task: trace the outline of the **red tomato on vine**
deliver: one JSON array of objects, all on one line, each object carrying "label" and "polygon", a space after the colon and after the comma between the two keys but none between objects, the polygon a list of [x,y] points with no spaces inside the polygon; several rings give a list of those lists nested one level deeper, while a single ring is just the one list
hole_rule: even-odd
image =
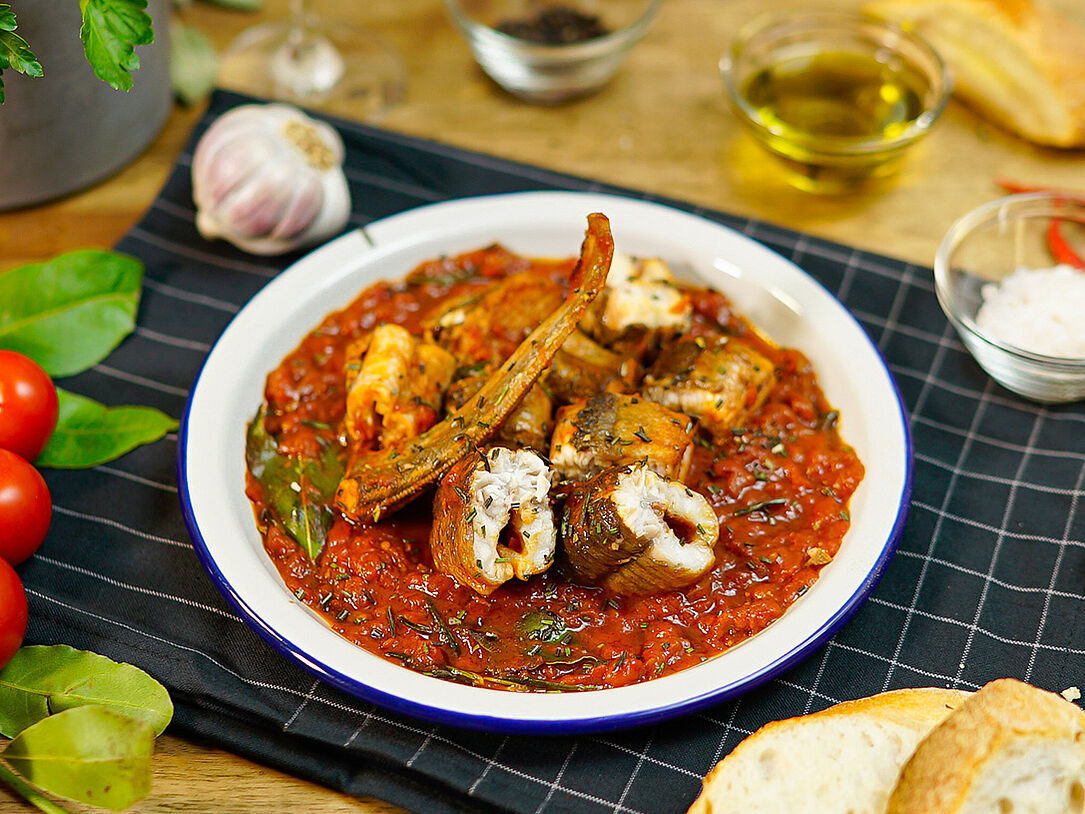
[{"label": "red tomato on vine", "polygon": [[25,591],[18,576],[12,567],[5,560],[0,560],[0,667],[5,666],[21,645],[25,635],[28,617],[28,609]]},{"label": "red tomato on vine", "polygon": [[52,507],[50,494],[44,480],[38,471],[23,458],[6,449],[0,449],[0,558],[13,565],[17,565],[29,557],[40,545],[46,536],[51,520]]},{"label": "red tomato on vine", "polygon": [[56,426],[58,415],[58,399],[55,386],[43,369],[29,357],[11,350],[0,350],[0,449],[6,449],[19,455],[28,461],[33,461],[42,451]]}]

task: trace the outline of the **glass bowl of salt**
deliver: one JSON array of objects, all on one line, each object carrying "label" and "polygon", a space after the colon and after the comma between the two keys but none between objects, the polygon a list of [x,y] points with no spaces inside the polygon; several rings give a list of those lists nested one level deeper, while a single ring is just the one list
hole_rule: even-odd
[{"label": "glass bowl of salt", "polygon": [[1071,402],[1085,397],[1085,197],[1059,192],[1034,192],[1007,196],[979,206],[952,224],[938,249],[934,264],[936,293],[942,308],[966,347],[985,371],[1009,390],[1036,401],[1048,403]]}]

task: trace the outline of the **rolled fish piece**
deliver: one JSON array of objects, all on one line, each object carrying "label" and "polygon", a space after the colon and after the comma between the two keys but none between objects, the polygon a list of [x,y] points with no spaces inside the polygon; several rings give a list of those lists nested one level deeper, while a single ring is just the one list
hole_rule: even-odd
[{"label": "rolled fish piece", "polygon": [[546,389],[558,403],[571,403],[605,390],[622,393],[634,392],[641,368],[636,360],[616,353],[600,345],[579,330],[574,330],[554,357],[550,367],[543,377]]},{"label": "rolled fish piece", "polygon": [[567,499],[562,513],[561,534],[565,558],[579,579],[598,584],[618,594],[646,594],[683,587],[693,583],[715,563],[714,545],[719,535],[719,521],[706,498],[681,483],[663,478],[644,465],[608,469],[575,489]]},{"label": "rolled fish piece", "polygon": [[615,254],[604,291],[588,313],[582,326],[605,345],[631,328],[639,327],[660,331],[666,334],[682,333],[690,329],[692,306],[689,295],[682,291],[668,265],[659,258],[637,258],[622,254]]},{"label": "rolled fish piece", "polygon": [[480,594],[487,595],[513,577],[525,580],[546,570],[553,561],[557,535],[550,501],[551,473],[543,460],[531,451],[494,447],[484,453],[474,452],[457,463],[440,482],[434,501],[434,523],[431,531],[430,544],[435,567]]},{"label": "rolled fish piece", "polygon": [[566,480],[579,480],[593,476],[614,465],[625,465],[645,461],[650,469],[662,476],[682,481],[687,475],[691,459],[695,421],[688,416],[636,395],[627,395],[605,392],[559,409],[551,441],[550,458],[553,469]]},{"label": "rolled fish piece", "polygon": [[714,338],[684,337],[666,346],[657,360],[646,373],[640,390],[644,397],[672,409],[697,417],[702,425],[715,436],[724,435],[742,424],[750,413],[762,405],[775,381],[775,369],[772,362],[747,344],[735,339],[723,336]]},{"label": "rolled fish piece", "polygon": [[395,324],[383,324],[348,348],[345,364],[347,391],[344,425],[352,446],[367,448],[375,441],[383,448],[416,436],[433,426],[440,415],[443,395],[451,380],[457,363],[452,355],[437,345],[418,340],[403,327]]}]

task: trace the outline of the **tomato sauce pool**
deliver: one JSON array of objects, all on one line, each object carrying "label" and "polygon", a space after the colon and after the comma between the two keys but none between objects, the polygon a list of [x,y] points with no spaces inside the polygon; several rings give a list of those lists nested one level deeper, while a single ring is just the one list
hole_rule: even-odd
[{"label": "tomato sauce pool", "polygon": [[[837,433],[835,412],[822,393],[811,365],[798,350],[779,348],[764,340],[718,291],[689,288],[693,309],[693,334],[724,333],[741,337],[777,365],[776,382],[763,406],[721,443],[699,435],[687,484],[707,497],[721,521],[715,566],[690,587],[646,596],[621,596],[570,580],[558,560],[549,571],[526,581],[512,580],[485,597],[434,570],[429,552],[432,489],[375,525],[355,526],[335,514],[316,560],[276,524],[261,522],[276,497],[250,472],[246,484],[268,553],[290,593],[321,616],[337,633],[364,649],[423,673],[474,685],[524,691],[553,691],[617,687],[669,674],[707,660],[766,628],[815,582],[821,568],[833,559],[849,526],[848,504],[864,473],[862,462]],[[480,289],[509,274],[528,270],[566,283],[575,261],[528,259],[495,246],[424,263],[403,281],[375,283],[341,311],[330,313],[266,379],[266,427],[282,454],[316,462],[338,445],[345,404],[344,358],[347,344],[384,321],[418,332],[422,316],[439,303]]]}]

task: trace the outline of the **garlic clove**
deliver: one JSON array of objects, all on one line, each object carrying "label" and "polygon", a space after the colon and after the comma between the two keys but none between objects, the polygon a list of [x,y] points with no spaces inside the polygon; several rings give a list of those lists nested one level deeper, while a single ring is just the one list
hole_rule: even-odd
[{"label": "garlic clove", "polygon": [[277,254],[324,240],[345,228],[350,210],[350,193],[342,167],[345,152],[339,134],[329,125],[314,120],[292,106],[280,104],[254,104],[237,107],[217,119],[197,143],[192,170],[193,196],[197,211],[196,224],[201,235],[209,239],[222,238],[253,254]]}]

